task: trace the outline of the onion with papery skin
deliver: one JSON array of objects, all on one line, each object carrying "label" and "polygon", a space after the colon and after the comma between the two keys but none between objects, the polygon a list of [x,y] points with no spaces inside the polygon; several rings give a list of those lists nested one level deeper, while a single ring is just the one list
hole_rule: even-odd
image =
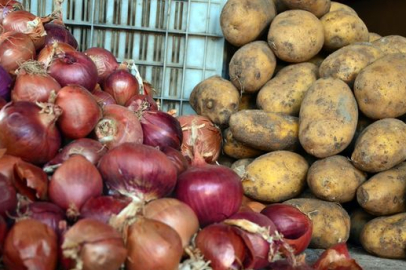
[{"label": "onion with papery skin", "polygon": [[162,222],[166,224],[172,228],[178,233],[181,238],[183,248],[186,248],[190,243],[192,236],[198,231],[199,227],[199,223],[196,215],[190,207],[186,204],[174,198],[160,198],[150,202],[144,207],[143,211],[144,217]]},{"label": "onion with papery skin", "polygon": [[144,93],[142,94],[150,96],[152,99],[156,93],[156,91],[153,87],[151,83],[145,80],[143,80],[143,87],[144,85],[143,89]]},{"label": "onion with papery skin", "polygon": [[55,42],[55,41],[60,42],[66,43],[73,47],[73,48],[77,50],[78,44],[75,38],[70,32],[67,28],[59,24],[51,23],[46,23],[44,27],[46,32],[45,43],[45,45],[51,44]]},{"label": "onion with papery skin", "polygon": [[8,14],[3,20],[2,24],[4,28],[5,32],[9,32],[14,31],[26,34],[32,41],[34,45],[36,50],[41,49],[45,44],[45,39],[46,33],[41,18],[36,16],[28,11],[22,10],[18,10]]},{"label": "onion with papery skin", "polygon": [[79,216],[80,212],[79,211],[85,202],[92,197],[96,197],[101,195],[103,190],[103,182],[100,173],[94,165],[84,157],[80,155],[74,155],[64,162],[55,172],[52,176],[49,186],[49,196],[50,200],[65,210],[68,218],[74,219]]},{"label": "onion with papery skin", "polygon": [[102,116],[102,111],[93,95],[83,87],[79,85],[69,85],[61,88],[56,97],[55,104],[60,107],[61,107],[64,113],[60,117],[57,122],[60,131],[66,138],[75,139],[83,138],[90,134]]},{"label": "onion with papery skin", "polygon": [[48,69],[48,73],[58,81],[62,87],[66,86],[70,84],[77,84],[85,87],[88,91],[92,92],[96,85],[98,77],[97,73],[97,69],[95,65],[91,59],[83,53],[78,51],[66,52],[62,54],[55,54],[54,58],[50,64]]},{"label": "onion with papery skin", "polygon": [[127,253],[123,240],[118,232],[108,225],[96,220],[90,219],[82,219],[77,222],[66,232],[62,246],[63,254],[64,257],[75,261],[73,269],[84,270],[117,270],[126,261]]},{"label": "onion with papery skin", "polygon": [[116,100],[117,104],[124,106],[129,99],[133,96],[139,93],[139,85],[137,80],[134,75],[132,75],[127,69],[126,71],[126,66],[122,68],[121,67],[110,74],[104,81],[102,85],[102,89],[108,93]]},{"label": "onion with papery skin", "polygon": [[8,214],[12,213],[16,209],[18,201],[17,198],[17,194],[15,189],[12,185],[10,181],[4,175],[0,174],[0,195],[1,193],[0,200],[0,215],[6,218]]},{"label": "onion with papery skin", "polygon": [[10,155],[5,155],[6,149],[1,149],[0,147],[0,174],[4,175],[8,180],[11,184],[14,180],[14,165],[22,160],[21,159],[21,158]]},{"label": "onion with papery skin", "polygon": [[100,197],[89,198],[80,210],[80,219],[87,218],[95,219],[104,223],[108,224],[111,217],[118,214],[131,202],[130,198],[123,196],[98,196]]},{"label": "onion with papery skin", "polygon": [[137,113],[138,111],[141,115],[142,111],[149,110],[158,110],[158,107],[156,103],[151,96],[147,95],[139,94],[137,94],[133,96],[126,102],[125,107],[126,107],[130,110]]},{"label": "onion with papery skin", "polygon": [[313,226],[312,222],[308,216],[295,207],[290,205],[276,203],[267,206],[260,212],[273,221],[278,230],[283,236],[285,240],[295,251],[295,255],[302,253],[308,246],[311,240],[313,230]]},{"label": "onion with papery skin", "polygon": [[119,67],[119,65],[114,55],[109,51],[104,48],[98,47],[92,47],[83,52],[90,57],[95,64],[97,68],[98,74],[98,78],[99,78],[98,82],[102,82],[104,80],[113,72]]},{"label": "onion with papery skin", "polygon": [[0,1],[0,29],[4,18],[9,14],[12,12],[19,10],[23,10],[24,9],[22,4],[20,2],[12,0],[4,0]]},{"label": "onion with papery skin", "polygon": [[54,124],[63,111],[57,105],[45,103],[37,105],[35,103],[24,101],[8,103],[0,112],[0,148],[7,148],[7,154],[19,157],[28,162],[39,165],[45,164],[56,155],[61,143],[60,133]]},{"label": "onion with papery skin", "polygon": [[349,254],[347,246],[345,242],[339,243],[329,248],[322,253],[319,258],[314,264],[312,269],[319,270],[362,270],[362,267],[358,265],[358,264],[355,260],[351,258],[350,254]]},{"label": "onion with papery skin", "polygon": [[[2,107],[1,105],[1,101],[3,98],[4,102],[8,101],[10,101],[11,86],[12,86],[13,81],[12,79],[6,70],[0,65],[0,108]],[[6,103],[2,104],[4,105]]]},{"label": "onion with papery skin", "polygon": [[128,237],[127,242],[128,256],[126,262],[126,270],[132,270],[158,269],[161,270],[174,270],[178,268],[183,252],[181,239],[177,232],[169,226],[159,221],[140,217],[137,221],[130,226],[128,230]]},{"label": "onion with papery skin", "polygon": [[111,105],[107,105],[103,107],[103,117],[97,124],[95,128],[95,135],[98,141],[107,146],[107,148],[111,149],[120,145],[126,143],[142,144],[143,140],[143,133],[141,125],[136,115],[123,106],[113,104]]},{"label": "onion with papery skin", "polygon": [[4,32],[0,37],[0,65],[10,74],[15,74],[15,70],[18,68],[19,64],[25,61],[36,58],[36,52],[34,44],[30,38],[26,35],[22,33],[16,32]]},{"label": "onion with papery skin", "polygon": [[47,102],[49,98],[52,91],[58,92],[61,88],[60,84],[52,77],[49,75],[47,73],[43,66],[43,64],[37,61],[27,61],[22,63],[16,73],[17,75],[13,89],[11,93],[12,100],[15,101]]},{"label": "onion with papery skin", "polygon": [[60,42],[54,42],[54,43],[46,45],[39,53],[37,59],[37,61],[41,62],[44,66],[46,68],[48,68],[53,59],[55,55],[60,55],[65,53],[66,52],[74,52],[77,50],[70,45],[66,43]]},{"label": "onion with papery skin", "polygon": [[245,256],[245,246],[240,236],[236,233],[232,227],[224,224],[212,224],[199,231],[195,239],[196,247],[200,250],[206,261],[210,261],[210,266],[215,270],[243,269],[242,263]]},{"label": "onion with papery skin", "polygon": [[176,118],[169,114],[165,112],[161,111],[143,111],[140,120],[143,132],[143,136],[144,138],[143,143],[154,147],[162,147],[169,146],[179,150],[181,146],[183,137],[182,130],[179,122]]},{"label": "onion with papery skin", "polygon": [[[201,156],[205,159],[207,163],[212,163],[218,160],[221,151],[222,139],[221,130],[217,127],[214,124],[210,119],[204,116],[194,115],[186,115],[177,117],[182,129],[183,135],[183,140],[181,150],[184,156],[191,160],[193,159],[194,149],[197,148]],[[192,126],[197,127],[193,130]],[[195,130],[195,133],[192,131]]]},{"label": "onion with papery skin", "polygon": [[173,148],[169,146],[164,146],[166,147],[160,147],[160,150],[167,155],[167,156],[172,162],[175,166],[179,175],[181,173],[184,171],[188,168],[189,164],[185,157],[184,157],[180,151]]},{"label": "onion with papery skin", "polygon": [[57,265],[57,236],[53,229],[46,225],[34,219],[23,219],[14,224],[7,235],[4,246],[3,257],[3,261],[7,269],[19,270],[28,269],[55,270]]},{"label": "onion with papery skin", "polygon": [[46,200],[48,196],[48,179],[46,173],[40,168],[24,161],[19,161],[14,166],[14,178],[13,183],[19,193],[25,196],[32,201],[39,200]]},{"label": "onion with papery skin", "polygon": [[[101,90],[97,90],[95,89],[92,93],[96,100],[100,107],[101,105],[102,109],[104,106],[112,104],[116,104],[116,102],[112,96],[108,93]],[[96,87],[97,89],[97,86]]]}]

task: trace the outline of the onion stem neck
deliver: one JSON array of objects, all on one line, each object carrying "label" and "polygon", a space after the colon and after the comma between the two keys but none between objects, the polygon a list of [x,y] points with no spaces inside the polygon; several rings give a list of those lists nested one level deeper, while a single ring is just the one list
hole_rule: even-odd
[{"label": "onion stem neck", "polygon": [[114,120],[110,119],[102,119],[97,125],[95,130],[99,141],[104,144],[113,141],[114,137],[114,136],[117,132],[117,126]]}]

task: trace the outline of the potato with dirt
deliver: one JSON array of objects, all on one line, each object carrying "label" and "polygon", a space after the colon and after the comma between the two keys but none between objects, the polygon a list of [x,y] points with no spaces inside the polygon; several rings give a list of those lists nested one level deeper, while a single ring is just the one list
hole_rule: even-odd
[{"label": "potato with dirt", "polygon": [[305,62],[306,63],[293,64],[281,69],[276,75],[276,76],[266,83],[259,91],[257,97],[257,104],[258,108],[268,112],[282,113],[294,116],[298,116],[301,104],[305,94],[309,87],[317,80],[318,68],[317,66],[311,63]]},{"label": "potato with dirt", "polygon": [[276,59],[274,54],[268,45],[265,41],[254,41],[243,46],[235,52],[229,63],[229,71],[230,81],[243,93],[256,93],[265,83],[271,79],[274,73],[276,65]]},{"label": "potato with dirt", "polygon": [[295,63],[304,62],[310,59],[319,53],[323,46],[324,38],[323,26],[318,18],[313,14],[304,10],[288,10],[277,15],[273,20],[270,26],[267,39],[270,47],[277,57],[283,61]]},{"label": "potato with dirt", "polygon": [[213,76],[204,80],[194,87],[190,95],[189,99],[191,107],[195,110],[197,114],[208,117],[213,123],[223,128],[228,126],[228,122],[231,115],[238,111],[240,96],[238,89],[229,81],[218,76]]},{"label": "potato with dirt", "polygon": [[358,110],[356,101],[351,90],[347,84],[341,80],[332,78],[320,78],[307,91],[301,105],[299,115],[299,139],[302,146],[306,152],[319,158],[323,158],[335,155],[343,151],[351,142],[356,130],[358,118]]},{"label": "potato with dirt", "polygon": [[308,168],[308,164],[304,158],[298,154],[290,151],[274,151],[258,157],[245,167],[245,174],[242,178],[242,182],[245,195],[255,200],[270,203],[282,202],[297,196],[302,192],[306,184],[306,175]]},{"label": "potato with dirt", "polygon": [[373,44],[379,48],[386,54],[406,53],[406,37],[405,37],[398,35],[389,35],[380,38],[373,41]]},{"label": "potato with dirt", "polygon": [[331,0],[316,0],[318,1],[310,0],[282,0],[285,6],[289,8],[290,9],[294,9],[305,10],[310,12],[319,18],[325,14],[330,11],[331,4]]},{"label": "potato with dirt", "polygon": [[353,243],[358,244],[356,245],[361,245],[361,233],[366,223],[367,223],[374,218],[376,217],[368,213],[362,208],[358,206],[358,207],[352,210],[351,209],[350,217],[351,223],[350,236],[349,240]]},{"label": "potato with dirt", "polygon": [[252,158],[257,157],[263,154],[264,154],[264,152],[260,150],[256,149],[238,141],[234,138],[230,128],[228,128],[224,130],[223,135],[223,144],[222,149],[225,154],[230,157],[237,159]]}]

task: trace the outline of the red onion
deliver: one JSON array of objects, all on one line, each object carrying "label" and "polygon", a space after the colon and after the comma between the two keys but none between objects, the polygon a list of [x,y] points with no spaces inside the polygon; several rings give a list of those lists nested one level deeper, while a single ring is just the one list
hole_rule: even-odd
[{"label": "red onion", "polygon": [[348,269],[349,270],[362,270],[362,267],[358,265],[358,264],[355,260],[350,257],[346,243],[339,243],[324,251],[320,256],[313,266],[313,269],[318,270],[338,270],[342,269],[344,270]]},{"label": "red onion", "polygon": [[201,252],[205,259],[210,262],[210,267],[214,270],[242,269],[242,265],[245,255],[245,246],[240,236],[236,233],[232,227],[224,224],[212,224],[202,230],[197,235],[196,240],[196,246]]},{"label": "red onion", "polygon": [[119,105],[111,104],[113,105],[107,105],[103,107],[103,117],[97,124],[95,128],[95,132],[96,138],[110,149],[118,146],[122,144],[127,142],[137,144],[142,144],[143,140],[143,133],[141,125],[137,117],[130,111],[126,108]]},{"label": "red onion", "polygon": [[97,73],[97,69],[95,65],[91,59],[83,53],[76,51],[70,51],[63,54],[56,54],[48,69],[49,74],[53,77],[60,83],[62,87],[66,86],[70,84],[76,84],[80,85],[84,87],[91,92],[95,88],[97,81],[98,76]]},{"label": "red onion", "polygon": [[169,226],[161,222],[145,218],[140,218],[129,227],[127,244],[128,254],[126,265],[126,270],[143,270],[148,269],[171,270],[177,269],[183,253],[182,243],[180,237],[176,231]]},{"label": "red onion", "polygon": [[118,232],[108,225],[96,220],[88,219],[82,219],[77,222],[65,233],[62,248],[64,257],[74,260],[74,264],[72,269],[95,270],[117,270],[126,261],[127,253],[123,240]]},{"label": "red onion", "polygon": [[74,155],[66,161],[56,170],[51,179],[49,186],[49,196],[50,200],[62,208],[67,211],[67,217],[73,219],[79,216],[79,211],[85,202],[92,197],[96,197],[101,195],[103,190],[103,183],[100,174],[95,166],[83,156],[79,155]]},{"label": "red onion", "polygon": [[137,112],[142,113],[142,111],[149,110],[158,110],[158,108],[157,104],[150,95],[145,95],[141,94],[137,94],[133,96],[126,102],[125,107],[134,112]]},{"label": "red onion", "polygon": [[0,111],[7,103],[4,99],[0,97]]},{"label": "red onion", "polygon": [[143,86],[144,86],[143,88],[144,92],[143,94],[151,97],[152,99],[155,94],[156,94],[156,90],[153,87],[151,83],[145,80],[143,80]]},{"label": "red onion", "polygon": [[45,26],[46,36],[45,41],[45,45],[51,44],[55,42],[55,41],[62,42],[66,43],[70,45],[74,48],[77,49],[78,45],[77,41],[67,28],[59,24],[51,23],[46,23]]},{"label": "red onion", "polygon": [[7,154],[19,157],[28,162],[35,164],[43,164],[47,162],[55,156],[61,144],[61,138],[59,132],[55,126],[55,122],[62,112],[58,106],[51,104],[41,104],[42,109],[34,103],[25,101],[21,101],[7,104],[0,112],[0,148],[7,148]]},{"label": "red onion", "polygon": [[18,68],[19,64],[25,61],[35,58],[36,52],[34,44],[30,38],[26,35],[22,33],[16,32],[4,32],[0,37],[0,64],[7,72],[11,74],[15,74],[15,70]]},{"label": "red onion", "polygon": [[52,61],[55,55],[62,55],[66,52],[74,52],[77,50],[70,45],[66,43],[60,42],[62,43],[58,42],[55,41],[54,43],[46,45],[39,53],[37,59],[37,60],[43,64],[45,68],[48,68]]},{"label": "red onion", "polygon": [[101,109],[93,95],[83,87],[79,85],[69,85],[62,88],[58,93],[55,102],[56,105],[62,108],[63,112],[57,123],[60,131],[67,138],[74,139],[83,138],[90,134],[102,116]]},{"label": "red onion", "polygon": [[182,130],[179,121],[171,115],[162,111],[143,111],[140,120],[143,132],[144,139],[142,143],[155,147],[160,147],[169,146],[179,150],[182,143],[182,137],[183,139]]},{"label": "red onion", "polygon": [[48,180],[47,176],[44,171],[40,168],[31,164],[26,162],[21,161],[14,164],[14,179],[13,183],[19,193],[25,196],[32,201],[39,200],[43,200],[47,199],[48,193]]},{"label": "red onion", "polygon": [[6,218],[8,214],[12,213],[16,209],[18,201],[17,198],[16,190],[15,189],[7,178],[2,174],[0,174],[0,194],[2,194],[0,197],[0,216],[2,216]]},{"label": "red onion", "polygon": [[166,224],[172,228],[178,233],[181,238],[183,248],[186,248],[190,243],[192,236],[198,231],[199,227],[199,223],[196,215],[190,207],[186,204],[176,199],[172,198],[161,198],[152,201],[147,204],[143,209],[144,217],[162,222]]},{"label": "red onion", "polygon": [[303,213],[295,207],[290,205],[276,203],[267,206],[260,212],[273,221],[278,230],[283,236],[285,240],[295,251],[295,255],[302,253],[308,246],[311,240],[313,226],[312,222],[308,216],[304,213]]},{"label": "red onion", "polygon": [[117,104],[124,106],[129,99],[133,96],[139,93],[139,85],[137,80],[134,75],[132,75],[129,71],[120,68],[111,73],[103,82],[102,89],[111,95],[116,100]]},{"label": "red onion", "polygon": [[17,77],[15,81],[14,87],[11,93],[12,95],[12,100],[15,101],[48,102],[49,98],[52,91],[58,92],[61,88],[60,84],[56,80],[46,73],[46,71],[41,63],[37,61],[26,61],[21,65],[17,71]]},{"label": "red onion", "polygon": [[6,149],[1,149],[0,147],[0,174],[3,174],[11,184],[14,180],[14,165],[19,162],[21,162],[21,158],[16,157],[11,155],[5,155]]},{"label": "red onion", "polygon": [[97,90],[95,89],[92,93],[98,103],[101,107],[103,107],[110,104],[116,104],[116,102],[112,96],[108,93],[101,90]]},{"label": "red onion", "polygon": [[8,231],[7,224],[2,216],[0,214],[0,256],[2,256],[3,251],[3,247],[6,236]]},{"label": "red onion", "polygon": [[11,84],[12,86],[13,81],[12,79],[5,69],[0,65],[0,99],[4,99],[4,102],[10,100]]},{"label": "red onion", "polygon": [[32,41],[34,45],[37,50],[43,47],[45,43],[45,38],[46,34],[41,18],[36,16],[28,11],[21,10],[17,10],[8,14],[3,20],[2,24],[4,28],[5,32],[9,32],[14,31],[26,34]]},{"label": "red onion", "polygon": [[106,79],[109,75],[117,69],[119,65],[114,55],[109,51],[103,48],[97,47],[94,47],[87,49],[84,53],[92,59],[96,66],[98,71],[98,76],[99,80],[97,81],[101,82]]},{"label": "red onion", "polygon": [[180,123],[182,129],[183,135],[183,140],[181,150],[184,156],[192,160],[194,154],[193,152],[196,147],[200,154],[208,163],[212,163],[218,160],[221,151],[222,139],[221,130],[217,127],[214,124],[210,119],[204,116],[194,115],[184,115],[177,118]]},{"label": "red onion", "polygon": [[0,3],[0,27],[1,27],[3,20],[6,16],[12,12],[19,10],[23,10],[23,6],[20,2],[12,0],[1,0]]},{"label": "red onion", "polygon": [[17,222],[10,230],[6,238],[4,248],[3,259],[6,269],[11,269],[15,270],[28,269],[55,270],[57,265],[57,236],[53,230],[48,226],[34,219],[24,219]]},{"label": "red onion", "polygon": [[181,173],[184,171],[188,168],[189,165],[187,160],[186,159],[179,150],[177,150],[169,146],[163,146],[165,147],[161,147],[160,150],[167,155],[167,156],[172,162],[175,166],[179,175]]},{"label": "red onion", "polygon": [[86,138],[81,138],[71,142],[67,145],[50,161],[43,168],[46,173],[53,173],[55,169],[61,165],[65,161],[70,158],[70,156],[77,154],[84,156],[85,158],[93,164],[96,165],[102,156],[107,152],[107,148],[97,141],[92,139]]},{"label": "red onion", "polygon": [[98,196],[100,197],[89,198],[80,210],[80,218],[89,218],[97,220],[102,222],[108,224],[110,219],[112,215],[117,215],[132,201],[128,197],[122,196]]}]

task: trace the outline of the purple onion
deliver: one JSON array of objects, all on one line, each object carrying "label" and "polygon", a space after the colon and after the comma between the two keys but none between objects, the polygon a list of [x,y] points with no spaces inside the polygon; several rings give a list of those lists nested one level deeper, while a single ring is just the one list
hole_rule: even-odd
[{"label": "purple onion", "polygon": [[169,159],[170,159],[177,169],[178,173],[179,174],[186,170],[189,166],[188,160],[183,155],[180,151],[173,148],[169,146],[166,146],[159,149],[166,154]]},{"label": "purple onion", "polygon": [[118,196],[100,196],[98,197],[90,198],[82,207],[80,210],[80,217],[81,219],[85,218],[89,218],[97,220],[107,224],[112,216],[120,213],[131,201],[128,197]]},{"label": "purple onion", "polygon": [[130,110],[134,112],[137,112],[142,113],[142,111],[150,110],[154,110],[154,111],[158,110],[158,108],[157,104],[152,97],[148,95],[138,94],[132,97],[126,102],[125,106]]},{"label": "purple onion", "polygon": [[0,215],[7,218],[7,214],[11,214],[16,209],[17,205],[17,194],[16,189],[11,185],[10,180],[6,178],[3,174],[0,174],[0,195],[1,193],[0,200]]},{"label": "purple onion", "polygon": [[72,47],[76,49],[78,48],[78,44],[76,40],[73,35],[72,35],[68,29],[61,25],[52,23],[47,23],[49,24],[45,24],[44,28],[45,28],[47,34],[45,40],[45,45],[50,44],[51,44],[55,41],[63,42],[68,44],[72,46]]},{"label": "purple onion", "polygon": [[11,91],[12,79],[5,69],[1,66],[0,67],[0,98],[2,98],[7,101],[10,101],[11,95],[10,97]]}]

